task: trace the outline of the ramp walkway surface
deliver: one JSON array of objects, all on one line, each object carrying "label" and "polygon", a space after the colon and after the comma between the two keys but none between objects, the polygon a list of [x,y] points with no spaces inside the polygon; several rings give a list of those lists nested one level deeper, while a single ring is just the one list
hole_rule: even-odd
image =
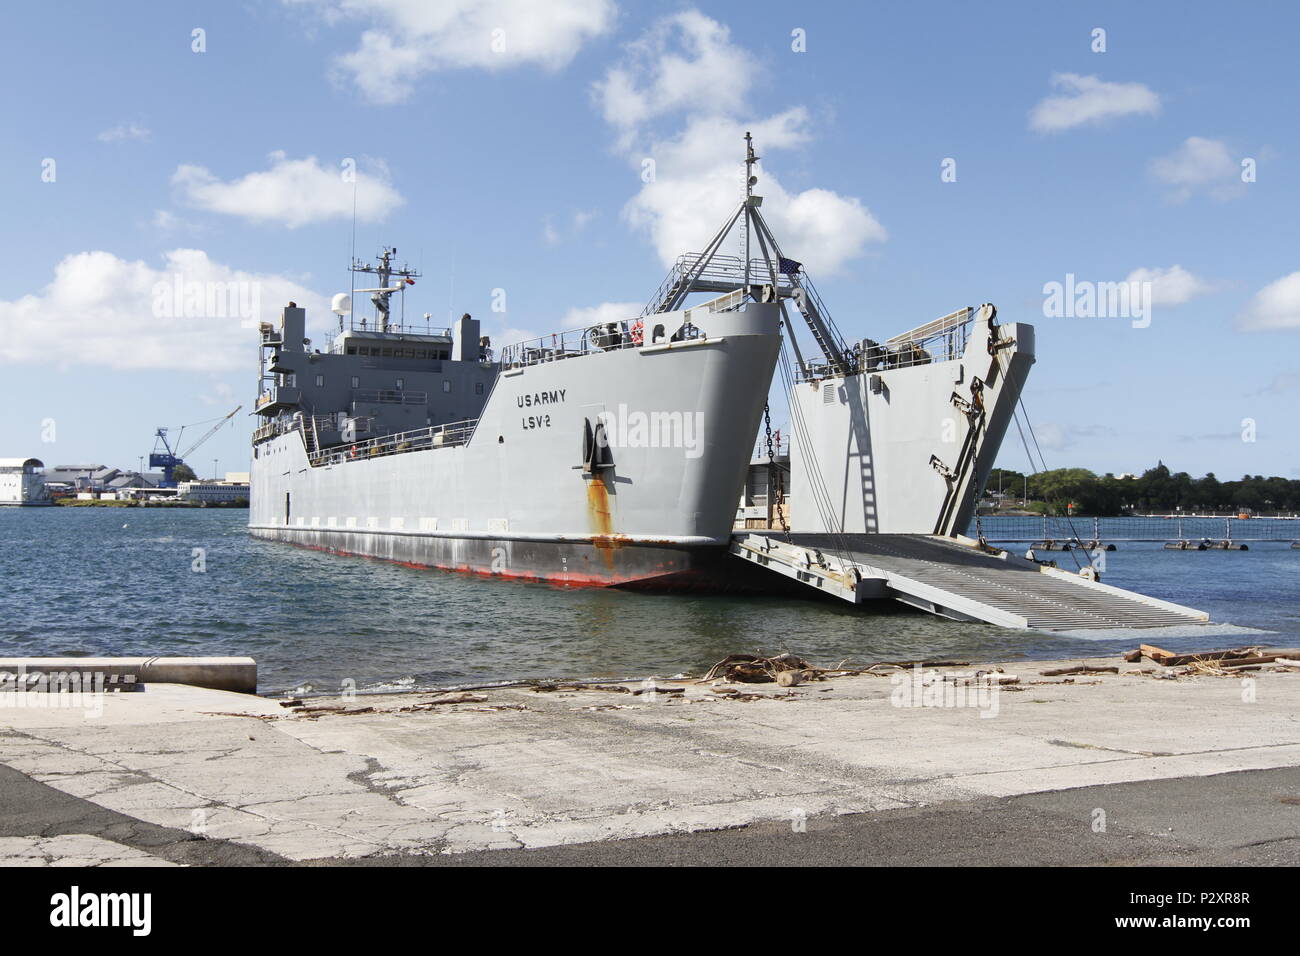
[{"label": "ramp walkway surface", "polygon": [[1007,627],[1054,630],[1149,628],[1210,623],[1207,613],[1091,580],[1074,571],[1055,568],[1003,551],[983,550],[970,539],[914,534],[812,534],[746,531],[734,534],[731,549],[736,556],[855,604],[874,599],[894,599],[938,615],[962,621],[981,621]]}]

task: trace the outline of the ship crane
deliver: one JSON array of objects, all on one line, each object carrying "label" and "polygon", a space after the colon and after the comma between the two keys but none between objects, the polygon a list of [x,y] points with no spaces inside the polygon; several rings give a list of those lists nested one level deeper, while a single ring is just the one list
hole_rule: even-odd
[{"label": "ship crane", "polygon": [[[149,466],[163,468],[163,479],[158,486],[164,488],[172,488],[178,486],[174,476],[175,468],[207,441],[241,409],[241,405],[220,419],[208,420],[193,424],[200,425],[215,421],[216,423],[196,441],[182,452],[178,451],[185,427],[194,425],[183,426],[179,429],[174,448],[168,440],[166,427],[157,427],[155,434],[156,438],[154,450],[149,457]],[[158,450],[158,444],[162,444],[163,452]]]}]

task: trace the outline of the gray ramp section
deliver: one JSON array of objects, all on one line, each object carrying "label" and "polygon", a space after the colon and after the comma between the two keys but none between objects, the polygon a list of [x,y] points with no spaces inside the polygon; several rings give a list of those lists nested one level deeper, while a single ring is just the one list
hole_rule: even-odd
[{"label": "gray ramp section", "polygon": [[[1208,623],[1207,613],[1079,577],[1070,571],[1048,569],[1013,555],[992,556],[958,540],[925,535],[887,534],[793,534],[788,543],[835,564],[856,566],[863,578],[858,597],[888,596],[940,615],[965,620],[978,620],[1005,626],[1055,630],[1149,628]],[[883,584],[886,594],[872,594],[871,584]],[[775,541],[785,542],[784,536],[768,535]]]}]

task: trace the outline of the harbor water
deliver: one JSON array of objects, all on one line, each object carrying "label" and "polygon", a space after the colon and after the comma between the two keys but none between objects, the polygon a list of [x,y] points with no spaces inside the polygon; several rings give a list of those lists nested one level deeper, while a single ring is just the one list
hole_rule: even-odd
[{"label": "harbor water", "polygon": [[[793,652],[823,666],[897,659],[1015,660],[1103,654],[1131,648],[1141,639],[1132,633],[1085,638],[955,623],[883,603],[864,610],[831,600],[642,594],[606,589],[572,589],[404,567],[375,560],[342,557],[249,538],[242,510],[60,507],[0,510],[0,656],[247,655],[258,660],[261,691],[334,692],[351,680],[359,691],[458,686],[528,678],[665,676],[700,671],[727,654],[740,651]],[[1285,542],[1252,544],[1249,551],[1169,551],[1157,543],[1123,543],[1105,558],[1105,582],[1208,611],[1214,619],[1270,633],[1170,638],[1161,644],[1176,652],[1249,643],[1300,646],[1300,553]],[[1074,568],[1073,554],[1053,553],[1060,567]],[[1103,520],[1103,533],[1122,537],[1121,526]]]}]

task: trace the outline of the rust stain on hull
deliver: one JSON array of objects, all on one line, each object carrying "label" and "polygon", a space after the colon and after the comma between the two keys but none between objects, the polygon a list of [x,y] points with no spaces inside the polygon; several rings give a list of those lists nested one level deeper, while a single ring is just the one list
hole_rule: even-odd
[{"label": "rust stain on hull", "polygon": [[593,533],[592,544],[610,572],[614,570],[616,554],[627,542],[625,536],[615,533],[613,525],[613,507],[607,482],[603,476],[594,476],[586,481],[587,506]]}]

